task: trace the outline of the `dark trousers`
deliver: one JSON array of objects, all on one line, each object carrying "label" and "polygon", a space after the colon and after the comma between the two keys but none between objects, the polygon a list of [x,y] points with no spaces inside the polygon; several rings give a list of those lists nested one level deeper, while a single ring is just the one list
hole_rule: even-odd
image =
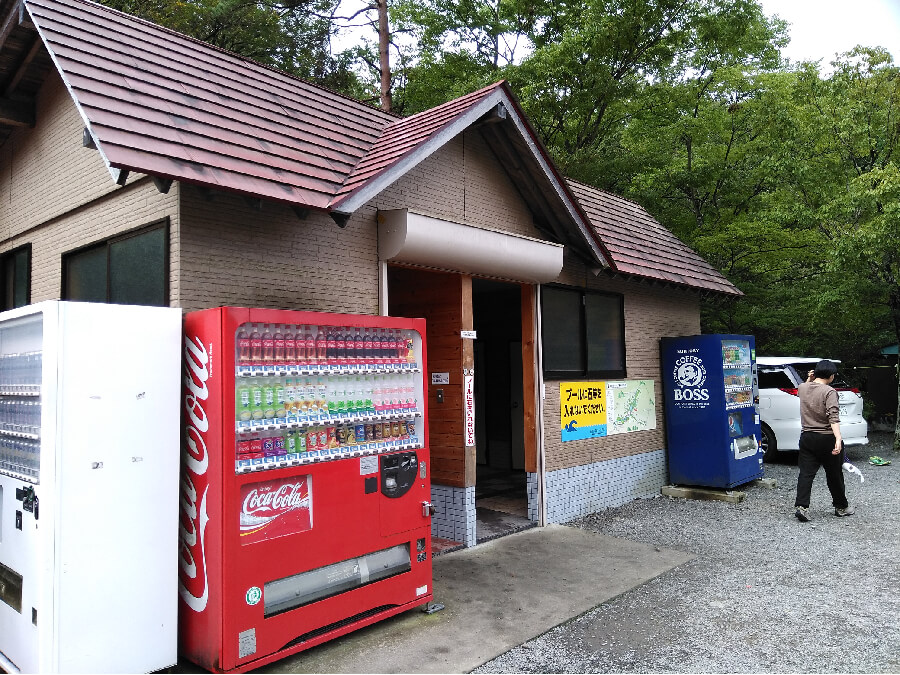
[{"label": "dark trousers", "polygon": [[820,467],[824,467],[828,488],[831,494],[834,507],[838,509],[847,508],[848,502],[845,493],[845,485],[842,471],[843,457],[843,452],[836,455],[832,454],[835,443],[835,435],[810,432],[803,432],[800,438],[798,464],[799,472],[795,505],[809,508],[811,492],[814,479]]}]

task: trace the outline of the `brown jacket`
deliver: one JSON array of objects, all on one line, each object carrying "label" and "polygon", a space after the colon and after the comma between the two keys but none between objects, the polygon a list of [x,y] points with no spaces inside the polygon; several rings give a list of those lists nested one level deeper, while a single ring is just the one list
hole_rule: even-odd
[{"label": "brown jacket", "polygon": [[831,423],[839,423],[839,399],[836,390],[831,386],[815,382],[805,382],[799,385],[799,390],[801,421],[802,431],[832,434]]}]

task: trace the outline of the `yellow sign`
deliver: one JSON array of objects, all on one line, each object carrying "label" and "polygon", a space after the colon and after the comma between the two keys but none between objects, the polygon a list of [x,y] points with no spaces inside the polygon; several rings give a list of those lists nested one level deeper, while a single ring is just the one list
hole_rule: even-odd
[{"label": "yellow sign", "polygon": [[607,435],[607,421],[606,382],[560,382],[561,435],[563,441],[600,437]]}]

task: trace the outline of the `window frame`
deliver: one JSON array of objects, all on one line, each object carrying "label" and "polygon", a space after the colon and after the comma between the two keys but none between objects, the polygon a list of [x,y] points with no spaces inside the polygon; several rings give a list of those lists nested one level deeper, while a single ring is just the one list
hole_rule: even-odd
[{"label": "window frame", "polygon": [[[546,379],[555,380],[596,378],[600,379],[624,379],[627,375],[627,353],[625,335],[625,296],[621,293],[582,288],[558,284],[542,284],[540,315],[541,319],[541,343],[542,353],[545,354],[547,342],[545,338],[547,327],[545,320],[545,297],[544,290],[549,289],[571,292],[579,295],[579,313],[578,320],[580,332],[578,343],[580,350],[579,359],[581,367],[579,371],[548,369],[545,355],[542,360],[543,375]],[[588,361],[588,345],[587,304],[585,298],[589,295],[618,299],[619,318],[619,329],[618,342],[621,346],[622,369],[590,369]]]},{"label": "window frame", "polygon": [[[32,268],[32,243],[27,243],[0,254],[0,311],[4,311],[31,304]],[[7,265],[11,263],[15,266],[15,259],[22,252],[27,253],[27,267],[25,295],[25,301],[23,305],[15,305],[15,285],[13,287],[13,304],[7,307],[6,304],[8,289],[6,281],[7,277]],[[15,268],[13,268],[13,283],[15,284]]]},{"label": "window frame", "polygon": [[110,247],[117,243],[161,229],[165,240],[162,265],[164,275],[163,304],[150,306],[170,306],[170,284],[171,280],[170,263],[170,218],[166,217],[147,224],[139,226],[105,239],[101,240],[63,252],[61,256],[61,279],[60,298],[68,301],[67,288],[69,280],[68,262],[71,257],[97,249],[105,249],[106,277],[106,298],[103,302],[112,304],[110,299],[112,288],[110,282],[111,264]]}]

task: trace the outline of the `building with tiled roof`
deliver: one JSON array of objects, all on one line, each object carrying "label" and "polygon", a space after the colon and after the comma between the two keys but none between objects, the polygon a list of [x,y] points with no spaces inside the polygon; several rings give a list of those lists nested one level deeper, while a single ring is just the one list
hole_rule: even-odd
[{"label": "building with tiled roof", "polygon": [[[4,309],[48,299],[176,306],[187,312],[221,305],[426,318],[428,348],[428,469],[434,506],[432,547],[473,546],[479,541],[479,509],[507,509],[505,521],[525,526],[559,522],[657,492],[667,481],[658,338],[700,333],[700,297],[705,294],[741,295],[731,283],[634,202],[561,176],[505,81],[410,117],[400,118],[166,29],[86,0],[0,0],[0,276]],[[576,390],[596,393],[608,384],[643,393],[640,425],[617,427],[612,419],[592,434],[563,433],[566,399]],[[252,654],[228,663],[199,662],[213,669],[253,668]],[[225,617],[219,628],[237,641],[238,627]]]}]

